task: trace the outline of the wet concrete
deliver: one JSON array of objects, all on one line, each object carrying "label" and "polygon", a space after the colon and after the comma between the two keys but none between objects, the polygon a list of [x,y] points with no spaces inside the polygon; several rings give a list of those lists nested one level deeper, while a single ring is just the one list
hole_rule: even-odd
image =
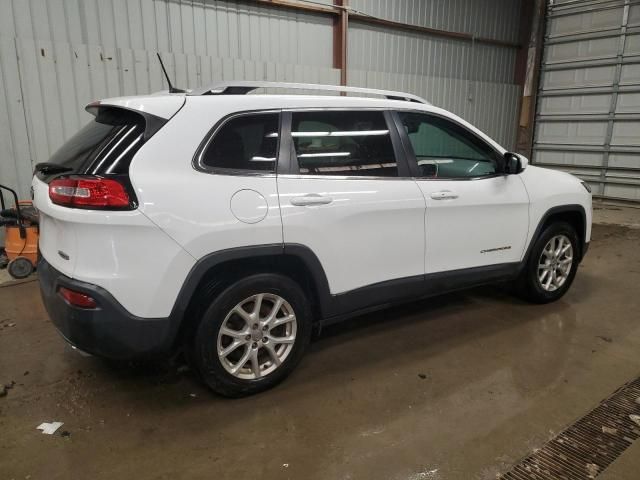
[{"label": "wet concrete", "polygon": [[640,228],[640,205],[624,205],[607,201],[599,201],[595,200],[593,206],[593,219],[594,223],[610,225],[615,225],[626,226],[632,228]]},{"label": "wet concrete", "polygon": [[[192,478],[239,479],[492,479],[594,407],[625,382],[640,375],[640,230],[596,225],[591,249],[569,293],[558,303],[542,306],[528,305],[506,294],[503,287],[482,288],[361,317],[325,330],[294,374],[275,390],[249,398],[229,401],[209,393],[187,372],[112,367],[95,358],[85,358],[68,349],[47,320],[34,282],[0,287],[0,383],[17,382],[0,401],[0,477],[4,479],[113,478],[159,479]],[[637,444],[610,468],[612,478],[634,478],[640,465]],[[69,436],[43,435],[36,428],[43,421],[62,421]]]}]

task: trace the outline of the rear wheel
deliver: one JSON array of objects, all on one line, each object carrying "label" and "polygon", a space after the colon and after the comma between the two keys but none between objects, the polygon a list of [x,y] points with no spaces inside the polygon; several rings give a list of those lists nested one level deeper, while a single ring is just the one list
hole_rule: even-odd
[{"label": "rear wheel", "polygon": [[525,268],[519,280],[519,288],[520,294],[530,301],[537,303],[548,303],[558,299],[564,295],[572,283],[576,273],[578,264],[579,247],[578,238],[574,228],[566,222],[559,222],[549,225],[535,242]]},{"label": "rear wheel", "polygon": [[218,295],[203,315],[193,340],[192,358],[205,383],[214,391],[225,396],[236,397],[257,393],[272,387],[284,379],[295,367],[303,355],[311,336],[311,314],[304,293],[296,283],[284,276],[273,274],[258,274],[243,279],[233,284]]}]

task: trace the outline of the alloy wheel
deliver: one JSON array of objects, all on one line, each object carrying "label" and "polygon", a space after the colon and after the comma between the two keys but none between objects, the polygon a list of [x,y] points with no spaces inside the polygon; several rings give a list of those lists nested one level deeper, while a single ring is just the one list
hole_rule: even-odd
[{"label": "alloy wheel", "polygon": [[297,330],[297,319],[292,307],[286,300],[278,295],[269,293],[260,293],[244,299],[229,311],[219,330],[217,341],[217,352],[219,360],[227,372],[239,379],[254,380],[268,375],[277,369],[289,355],[295,343]]},{"label": "alloy wheel", "polygon": [[553,237],[546,244],[539,258],[537,273],[538,281],[541,287],[545,290],[551,292],[561,288],[568,279],[573,263],[573,248],[571,242],[567,236],[561,234]]}]

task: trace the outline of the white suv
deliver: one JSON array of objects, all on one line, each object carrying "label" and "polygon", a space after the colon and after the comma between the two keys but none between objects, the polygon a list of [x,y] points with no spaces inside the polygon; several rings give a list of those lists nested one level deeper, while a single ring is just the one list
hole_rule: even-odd
[{"label": "white suv", "polygon": [[[102,100],[86,107],[96,117],[46,162],[37,166],[33,183],[34,200],[41,214],[41,261],[39,268],[42,297],[53,322],[68,342],[86,352],[110,358],[171,355],[182,350],[212,390],[228,396],[246,395],[273,386],[289,374],[302,357],[315,327],[393,304],[486,283],[513,281],[523,295],[535,302],[555,301],[567,291],[589,244],[591,229],[591,197],[588,186],[569,174],[528,166],[526,158],[508,151],[466,121],[415,96],[398,92],[314,85],[240,82],[217,85],[184,94],[160,94]],[[246,94],[264,87],[355,92],[361,96]]]}]

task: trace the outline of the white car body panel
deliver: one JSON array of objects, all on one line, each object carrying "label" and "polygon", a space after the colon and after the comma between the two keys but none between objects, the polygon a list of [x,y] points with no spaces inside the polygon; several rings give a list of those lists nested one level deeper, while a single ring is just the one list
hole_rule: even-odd
[{"label": "white car body panel", "polygon": [[[529,227],[529,200],[526,189],[518,175],[503,175],[494,177],[470,180],[420,179],[416,181],[425,195],[427,204],[426,213],[426,246],[425,269],[426,273],[432,273],[520,261],[524,251]],[[439,193],[453,197],[439,199]]]},{"label": "white car body panel", "polygon": [[583,207],[586,216],[585,220],[586,226],[585,241],[589,242],[591,238],[592,216],[592,207],[591,196],[586,190],[577,177],[567,173],[529,165],[519,176],[526,188],[530,199],[530,220],[529,233],[527,237],[527,245],[532,241],[536,228],[543,217],[551,208],[569,205],[579,205]]},{"label": "white car body panel", "polygon": [[[197,171],[191,164],[196,151],[212,127],[226,115],[242,111],[301,108],[375,108],[432,112],[453,118],[501,152],[505,150],[482,132],[451,113],[429,105],[392,100],[352,97],[285,95],[242,95],[192,96],[161,94],[102,100],[100,104],[139,110],[170,120],[137,153],[130,166],[129,177],[140,205],[134,211],[107,211],[74,209],[54,205],[49,198],[47,185],[34,177],[35,203],[42,215],[40,246],[42,254],[51,265],[69,277],[105,288],[129,313],[146,318],[168,317],[188,274],[198,260],[222,250],[246,246],[298,243],[310,248],[320,260],[333,294],[399,278],[521,260],[544,214],[553,207],[580,204],[586,212],[587,242],[591,232],[591,197],[575,176],[529,166],[521,174],[467,181],[396,179],[289,178],[273,175],[221,175]],[[294,206],[286,199],[310,193],[330,196],[333,201],[329,205]],[[452,200],[432,200],[431,192],[452,189],[459,197]],[[509,245],[509,249],[479,253],[483,250]],[[66,261],[58,251],[70,257]]]},{"label": "white car body panel", "polygon": [[[48,186],[35,177],[32,185],[34,189],[34,201],[40,212],[41,219],[40,250],[43,257],[55,268],[67,276],[102,287],[132,314],[144,318],[161,318],[169,315],[183,280],[195,263],[195,259],[139,211],[110,211],[71,209],[53,204],[48,195]],[[62,255],[68,256],[68,261]]]},{"label": "white car body panel", "polygon": [[[143,146],[130,168],[130,177],[139,201],[139,210],[164,231],[196,259],[221,250],[245,246],[282,243],[282,225],[279,208],[275,175],[219,175],[195,170],[192,161],[198,147],[212,127],[223,117],[236,111],[235,102],[227,102],[226,106],[211,96],[200,101],[187,100],[188,108],[183,109],[153,137],[152,141]],[[257,205],[241,197],[240,201],[247,201],[249,205],[239,206],[238,210],[246,212],[254,210],[256,217],[265,217],[258,223],[243,222],[235,216],[230,207],[232,197],[240,190],[251,190],[260,194],[265,200],[265,204]]]},{"label": "white car body panel", "polygon": [[[413,180],[350,178],[346,177],[279,176],[278,181],[285,242],[308,246],[315,253],[324,268],[332,295],[385,281],[424,274],[424,220],[425,202],[420,190]],[[314,195],[331,199],[331,203],[324,205],[301,206],[293,205],[290,200],[306,195]]]},{"label": "white car body panel", "polygon": [[165,95],[152,95],[128,97],[117,97],[100,100],[91,105],[98,105],[103,106],[108,105],[148,113],[166,119],[170,119],[174,114],[180,110],[185,103],[185,94],[167,94]]}]

